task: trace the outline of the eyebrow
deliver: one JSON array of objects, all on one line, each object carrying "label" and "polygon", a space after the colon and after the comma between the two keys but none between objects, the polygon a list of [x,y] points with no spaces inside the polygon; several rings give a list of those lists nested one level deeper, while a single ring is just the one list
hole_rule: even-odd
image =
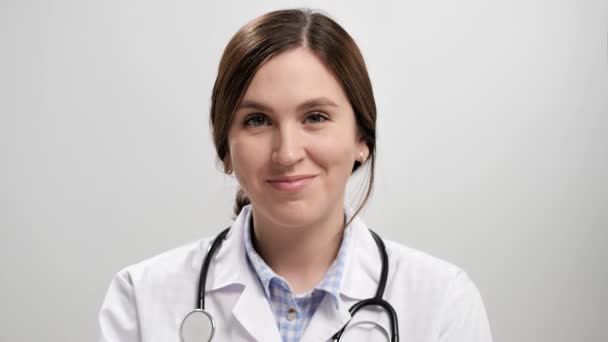
[{"label": "eyebrow", "polygon": [[[339,107],[336,103],[325,97],[318,97],[306,101],[300,104],[296,107],[297,111],[304,111],[312,108],[319,107]],[[256,110],[268,112],[272,112],[272,109],[268,106],[262,103],[252,100],[243,100],[237,108],[237,110],[248,109],[252,110]]]}]

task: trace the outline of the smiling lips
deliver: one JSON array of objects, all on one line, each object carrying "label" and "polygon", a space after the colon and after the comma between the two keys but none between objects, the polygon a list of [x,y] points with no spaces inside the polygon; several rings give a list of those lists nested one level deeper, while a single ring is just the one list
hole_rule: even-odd
[{"label": "smiling lips", "polygon": [[296,192],[301,190],[313,180],[317,175],[299,175],[297,176],[276,177],[268,180],[268,183],[276,189],[281,191],[290,192]]}]

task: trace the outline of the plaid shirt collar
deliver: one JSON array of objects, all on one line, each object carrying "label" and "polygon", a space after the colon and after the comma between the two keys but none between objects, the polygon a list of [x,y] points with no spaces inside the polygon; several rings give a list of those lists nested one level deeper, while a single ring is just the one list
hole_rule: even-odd
[{"label": "plaid shirt collar", "polygon": [[[331,295],[337,304],[339,300],[339,295],[346,262],[346,254],[348,250],[350,242],[352,230],[350,224],[344,231],[343,238],[336,258],[321,281],[317,285],[314,290],[321,290]],[[261,283],[267,298],[271,299],[270,284],[273,279],[277,279],[279,283],[288,284],[286,280],[275,273],[265,262],[255,250],[252,243],[251,234],[251,211],[250,209],[245,220],[244,233],[244,240],[246,253],[248,260],[258,277]]]}]

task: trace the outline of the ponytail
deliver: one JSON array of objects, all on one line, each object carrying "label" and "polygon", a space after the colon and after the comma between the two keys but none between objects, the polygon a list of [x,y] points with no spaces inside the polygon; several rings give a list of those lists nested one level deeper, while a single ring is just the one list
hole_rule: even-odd
[{"label": "ponytail", "polygon": [[249,199],[245,194],[243,190],[239,188],[237,193],[236,195],[234,207],[234,213],[235,217],[239,215],[239,214],[243,208],[245,206],[251,203]]}]

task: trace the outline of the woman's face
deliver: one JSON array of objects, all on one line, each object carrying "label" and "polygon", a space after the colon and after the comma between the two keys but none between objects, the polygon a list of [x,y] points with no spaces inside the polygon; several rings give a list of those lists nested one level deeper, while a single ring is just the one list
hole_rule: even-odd
[{"label": "woman's face", "polygon": [[224,161],[226,168],[232,169],[242,189],[251,201],[255,216],[270,224],[295,227],[314,224],[329,219],[330,215],[343,212],[345,187],[355,161],[360,159],[360,151],[367,157],[369,152],[365,143],[359,136],[352,107],[339,83],[328,68],[307,48],[296,48],[277,55],[262,66],[254,76],[237,110],[229,132],[229,153]]}]

